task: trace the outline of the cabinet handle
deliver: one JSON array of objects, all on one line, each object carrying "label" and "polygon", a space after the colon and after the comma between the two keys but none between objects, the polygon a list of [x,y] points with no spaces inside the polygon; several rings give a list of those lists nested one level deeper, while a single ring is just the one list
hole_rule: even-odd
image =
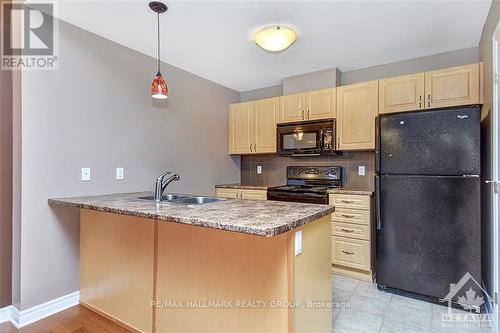
[{"label": "cabinet handle", "polygon": [[250,143],[250,150],[252,153],[252,143]]},{"label": "cabinet handle", "polygon": [[354,232],[354,230],[341,228],[342,231],[350,233]]},{"label": "cabinet handle", "polygon": [[428,94],[428,99],[427,106],[430,107],[431,105],[431,96],[432,95]]},{"label": "cabinet handle", "polygon": [[341,251],[344,253],[350,255],[354,254],[354,252]]},{"label": "cabinet handle", "polygon": [[340,215],[347,218],[353,218],[356,216],[352,215],[342,214]]},{"label": "cabinet handle", "polygon": [[302,110],[302,120],[306,119],[304,117],[304,110]]},{"label": "cabinet handle", "polygon": [[422,106],[422,97],[420,94],[419,99],[419,108],[423,107]]},{"label": "cabinet handle", "polygon": [[341,202],[346,203],[352,203],[355,201],[349,200],[341,200]]},{"label": "cabinet handle", "polygon": [[310,119],[310,110],[307,110],[307,119]]},{"label": "cabinet handle", "polygon": [[254,152],[258,151],[257,150],[256,147],[256,143],[254,143]]}]

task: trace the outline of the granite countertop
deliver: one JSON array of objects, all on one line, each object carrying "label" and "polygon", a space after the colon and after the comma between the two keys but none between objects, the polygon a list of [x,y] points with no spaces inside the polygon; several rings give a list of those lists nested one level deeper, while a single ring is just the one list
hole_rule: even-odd
[{"label": "granite countertop", "polygon": [[270,187],[277,186],[275,185],[256,185],[248,184],[235,183],[231,184],[219,184],[215,185],[215,188],[219,188],[236,189],[247,189],[262,190],[266,190]]},{"label": "granite countertop", "polygon": [[355,195],[359,195],[372,196],[374,192],[375,191],[367,190],[352,189],[346,188],[333,188],[335,189],[330,189],[329,188],[328,193],[333,194],[342,194]]},{"label": "granite countertop", "polygon": [[311,222],[334,212],[334,206],[312,204],[272,201],[226,200],[198,205],[190,205],[175,203],[165,203],[157,204],[152,201],[141,200],[137,197],[152,195],[152,192],[136,192],[96,196],[49,199],[48,204],[53,205],[60,205],[140,217],[185,224],[269,237],[273,237]]}]

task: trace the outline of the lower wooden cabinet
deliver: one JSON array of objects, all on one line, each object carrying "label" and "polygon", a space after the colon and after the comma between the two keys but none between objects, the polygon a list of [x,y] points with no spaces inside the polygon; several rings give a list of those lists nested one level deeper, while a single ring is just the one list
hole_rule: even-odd
[{"label": "lower wooden cabinet", "polygon": [[370,262],[370,240],[362,240],[343,237],[332,236],[332,263],[335,264],[355,268],[360,270],[369,271],[371,267]]},{"label": "lower wooden cabinet", "polygon": [[216,196],[222,198],[234,199],[255,200],[267,200],[267,191],[265,190],[246,189],[224,188],[216,188]]},{"label": "lower wooden cabinet", "polygon": [[372,273],[374,241],[372,225],[372,212],[371,197],[362,195],[331,194],[329,198],[330,204],[335,206],[335,211],[331,216],[331,248],[332,268],[334,272],[344,275],[369,281],[372,281]]}]

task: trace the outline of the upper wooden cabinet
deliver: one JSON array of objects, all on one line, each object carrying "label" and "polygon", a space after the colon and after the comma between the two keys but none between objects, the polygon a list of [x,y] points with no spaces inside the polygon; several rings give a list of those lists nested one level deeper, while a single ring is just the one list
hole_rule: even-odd
[{"label": "upper wooden cabinet", "polygon": [[230,105],[229,130],[229,154],[235,154],[276,153],[276,126],[279,107],[279,97],[249,102],[234,104]]},{"label": "upper wooden cabinet", "polygon": [[282,96],[281,99],[279,117],[279,123],[283,123],[299,121],[323,119],[335,117],[336,109],[336,88],[329,88],[320,90],[290,95]]},{"label": "upper wooden cabinet", "polygon": [[424,87],[425,77],[425,73],[420,73],[416,74],[408,75],[380,80],[379,83],[379,114],[409,111],[414,110],[423,109],[425,104],[425,92]]},{"label": "upper wooden cabinet", "polygon": [[274,153],[277,151],[276,146],[277,141],[276,136],[276,127],[279,108],[279,97],[273,98],[255,101],[253,106],[254,122],[254,137],[255,149],[254,153]]},{"label": "upper wooden cabinet", "polygon": [[367,82],[337,87],[337,149],[344,150],[368,150],[375,149],[375,118],[378,114],[378,81]]},{"label": "upper wooden cabinet", "polygon": [[253,116],[253,102],[245,102],[247,103],[230,104],[229,123],[229,150],[230,154],[245,154],[251,152],[253,141],[252,114]]},{"label": "upper wooden cabinet", "polygon": [[336,88],[330,88],[328,89],[313,91],[307,93],[307,103],[306,120],[313,120],[329,118],[335,118],[336,114]]},{"label": "upper wooden cabinet", "polygon": [[298,94],[288,95],[280,97],[280,101],[279,122],[282,123],[300,121],[305,120],[305,110],[307,102],[307,97],[306,93],[300,93]]},{"label": "upper wooden cabinet", "polygon": [[448,107],[476,104],[481,103],[480,83],[481,69],[481,64],[474,64],[427,72],[385,79],[379,81],[379,114]]},{"label": "upper wooden cabinet", "polygon": [[425,73],[425,86],[426,108],[435,108],[474,104],[480,103],[480,64],[474,64],[433,71]]}]

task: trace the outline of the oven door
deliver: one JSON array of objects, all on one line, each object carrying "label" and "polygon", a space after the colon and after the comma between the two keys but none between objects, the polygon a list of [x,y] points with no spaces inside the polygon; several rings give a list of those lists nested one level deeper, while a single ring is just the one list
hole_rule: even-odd
[{"label": "oven door", "polygon": [[275,190],[268,189],[267,194],[267,200],[279,201],[296,202],[305,203],[324,204],[328,204],[328,194],[326,193],[323,194],[319,193],[305,193],[291,192]]},{"label": "oven door", "polygon": [[294,125],[278,126],[278,140],[279,154],[284,155],[316,154],[320,154],[322,145],[322,127],[310,124],[298,125]]}]

